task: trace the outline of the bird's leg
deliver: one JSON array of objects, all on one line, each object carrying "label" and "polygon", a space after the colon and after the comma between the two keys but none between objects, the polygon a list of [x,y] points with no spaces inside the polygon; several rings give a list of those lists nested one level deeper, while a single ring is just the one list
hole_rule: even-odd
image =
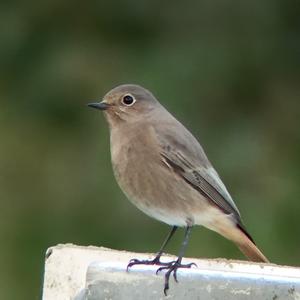
[{"label": "bird's leg", "polygon": [[128,264],[127,266],[127,270],[128,272],[129,268],[135,265],[154,265],[167,266],[171,263],[160,262],[160,258],[166,246],[174,234],[178,227],[177,226],[173,226],[172,229],[166,238],[164,242],[161,247],[156,256],[153,260],[145,260],[131,259]]},{"label": "bird's leg", "polygon": [[184,240],[180,249],[179,254],[177,260],[166,264],[166,265],[159,268],[156,273],[157,273],[163,270],[168,270],[165,274],[164,294],[167,295],[167,291],[169,288],[169,279],[172,272],[173,272],[173,276],[175,281],[178,282],[177,277],[177,270],[180,268],[190,268],[194,265],[195,266],[197,265],[195,263],[183,264],[181,262],[187,246],[189,238],[189,235],[191,231],[192,227],[188,226],[186,229],[185,233]]}]

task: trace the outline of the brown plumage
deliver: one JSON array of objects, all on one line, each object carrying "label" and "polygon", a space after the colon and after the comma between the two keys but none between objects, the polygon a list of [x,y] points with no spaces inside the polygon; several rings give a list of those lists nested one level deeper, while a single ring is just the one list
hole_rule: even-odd
[{"label": "brown plumage", "polygon": [[253,240],[243,225],[239,212],[225,186],[207,158],[201,146],[191,133],[164,108],[149,91],[139,86],[133,85],[123,85],[117,87],[106,94],[102,102],[89,104],[90,106],[104,110],[110,129],[111,155],[114,172],[119,185],[131,202],[148,215],[172,226],[189,227],[196,225],[202,225],[216,232],[233,241],[250,260],[267,263],[267,259],[256,246]]}]

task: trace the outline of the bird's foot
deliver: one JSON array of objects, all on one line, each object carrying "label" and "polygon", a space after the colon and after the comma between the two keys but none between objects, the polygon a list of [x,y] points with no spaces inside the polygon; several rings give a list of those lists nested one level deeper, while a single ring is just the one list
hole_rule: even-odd
[{"label": "bird's foot", "polygon": [[177,259],[176,261],[172,261],[161,267],[157,269],[156,274],[164,270],[168,270],[167,271],[165,274],[165,275],[164,294],[167,295],[167,292],[169,288],[169,279],[172,272],[173,274],[174,279],[177,283],[178,282],[177,277],[177,270],[181,268],[190,268],[193,266],[198,266],[194,263],[184,264],[181,263],[181,260]]},{"label": "bird's foot", "polygon": [[135,265],[157,265],[162,266],[157,269],[156,274],[157,274],[162,271],[166,270],[165,277],[164,290],[164,294],[167,295],[167,292],[169,288],[169,279],[172,272],[173,274],[174,279],[177,283],[178,282],[177,277],[177,270],[181,268],[190,268],[193,266],[198,266],[194,263],[184,264],[181,263],[181,259],[174,260],[169,262],[161,262],[160,259],[160,255],[158,255],[152,260],[145,260],[131,259],[128,264],[127,267],[127,273],[131,267]]},{"label": "bird's foot", "polygon": [[127,272],[130,270],[128,269],[135,265],[152,265],[167,266],[171,263],[167,262],[162,262],[161,263],[160,258],[162,256],[158,255],[152,260],[145,260],[131,259],[128,264],[127,267]]}]

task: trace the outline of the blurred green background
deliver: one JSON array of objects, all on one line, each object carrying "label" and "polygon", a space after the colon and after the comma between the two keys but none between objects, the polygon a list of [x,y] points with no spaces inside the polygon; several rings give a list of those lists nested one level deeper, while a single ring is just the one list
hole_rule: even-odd
[{"label": "blurred green background", "polygon": [[[0,97],[1,101],[0,118],[0,244],[0,299],[39,299],[45,250],[51,245],[69,242],[82,245],[95,245],[135,251],[155,252],[169,230],[167,226],[145,216],[129,203],[118,187],[113,177],[110,160],[108,129],[102,114],[85,106],[92,100],[99,100],[110,89],[121,83],[138,83],[150,89],[171,112],[188,127],[200,141],[241,211],[245,224],[259,246],[272,262],[299,266],[300,256],[300,228],[299,224],[300,200],[300,9],[298,1],[277,0],[227,1],[129,1],[45,1],[0,1]],[[198,257],[222,257],[243,259],[242,255],[232,243],[210,231],[198,227],[193,230],[191,241],[186,255]],[[179,232],[167,251],[177,253],[183,233]]]}]

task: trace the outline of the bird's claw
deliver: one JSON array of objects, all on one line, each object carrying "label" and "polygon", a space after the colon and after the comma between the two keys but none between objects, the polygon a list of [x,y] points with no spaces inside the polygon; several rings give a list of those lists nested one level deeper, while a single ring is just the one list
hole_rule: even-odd
[{"label": "bird's claw", "polygon": [[169,265],[169,263],[163,262],[160,261],[160,256],[156,256],[153,260],[145,260],[131,259],[128,264],[127,267],[127,272],[132,266],[137,265],[155,265],[164,266]]},{"label": "bird's claw", "polygon": [[197,267],[196,263],[182,264],[180,260],[175,260],[168,262],[161,262],[160,260],[160,256],[156,256],[153,260],[145,260],[131,259],[128,264],[127,267],[127,273],[131,267],[135,265],[159,265],[160,267],[156,270],[156,274],[164,270],[166,270],[165,277],[164,290],[164,294],[167,295],[167,292],[169,288],[169,279],[171,274],[173,273],[173,277],[176,282],[178,282],[177,275],[177,270],[181,268],[190,268],[193,266]]},{"label": "bird's claw", "polygon": [[176,282],[178,282],[177,275],[177,270],[181,268],[190,268],[193,266],[197,266],[195,263],[183,264],[179,261],[178,260],[176,261],[172,261],[167,264],[169,265],[163,266],[157,269],[156,274],[164,270],[168,270],[167,271],[165,274],[165,275],[164,294],[167,295],[167,292],[169,288],[169,280],[171,273],[173,273],[173,277]]}]

